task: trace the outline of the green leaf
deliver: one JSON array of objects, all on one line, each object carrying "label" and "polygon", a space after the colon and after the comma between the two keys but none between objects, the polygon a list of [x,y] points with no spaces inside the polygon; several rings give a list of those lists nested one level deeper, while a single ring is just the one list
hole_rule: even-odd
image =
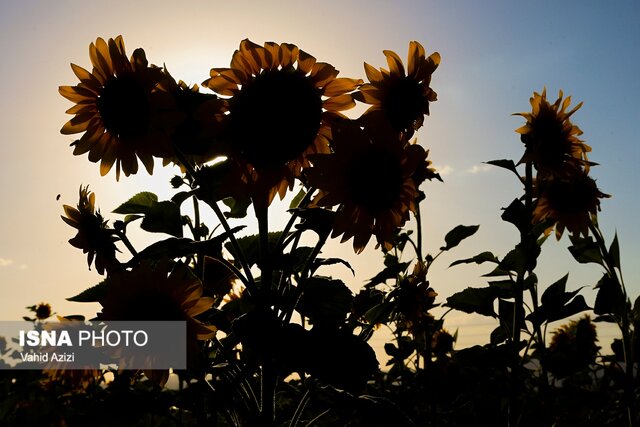
[{"label": "green leaf", "polygon": [[542,295],[541,300],[542,305],[551,305],[565,294],[567,279],[568,281],[568,272],[567,274],[547,288]]},{"label": "green leaf", "polygon": [[609,254],[610,260],[614,268],[620,269],[621,268],[620,261],[620,253],[617,232],[615,234],[609,250]]},{"label": "green leaf", "polygon": [[620,285],[617,281],[606,274],[604,274],[595,287],[598,290],[594,306],[594,313],[600,315],[613,314],[621,318],[624,314],[626,302]]},{"label": "green leaf", "polygon": [[458,260],[451,263],[449,267],[461,264],[467,264],[472,263],[481,264],[485,262],[489,262],[498,263],[499,261],[497,257],[491,252],[486,251],[472,257],[465,259]]},{"label": "green leaf", "polygon": [[234,198],[226,198],[222,200],[225,205],[230,208],[230,211],[224,213],[225,218],[230,218],[241,219],[246,217],[248,208],[252,203],[250,198],[238,200]]},{"label": "green leaf", "polygon": [[141,228],[146,231],[166,233],[176,237],[182,237],[183,235],[182,219],[178,205],[171,201],[161,201],[163,202],[154,203],[144,217],[141,224]]},{"label": "green leaf", "polygon": [[314,325],[330,325],[337,326],[343,322],[348,314],[351,310],[353,303],[353,296],[350,290],[341,280],[337,280],[324,277],[311,277],[301,284],[303,292],[302,296],[296,308],[299,313],[309,318]]},{"label": "green leaf", "polygon": [[[243,253],[246,261],[250,267],[257,264],[260,259],[260,236],[257,234],[236,239],[241,252]],[[270,232],[268,235],[268,240],[269,252],[272,253],[283,232],[279,231],[277,232]],[[237,259],[236,251],[229,241],[224,247]]]},{"label": "green leaf", "polygon": [[518,230],[522,232],[528,232],[528,230],[531,225],[531,218],[524,204],[518,199],[514,199],[510,205],[506,208],[504,208],[504,211],[501,217],[504,221],[515,225]]},{"label": "green leaf", "polygon": [[79,294],[73,297],[65,298],[69,301],[76,302],[97,302],[101,300],[106,297],[107,291],[107,278],[98,284],[83,291]]},{"label": "green leaf", "polygon": [[293,209],[298,208],[300,203],[306,195],[307,194],[304,188],[301,188],[294,198],[292,200],[289,206],[289,209]]},{"label": "green leaf", "polygon": [[319,268],[319,267],[324,266],[332,265],[341,264],[345,266],[350,270],[354,277],[355,275],[355,271],[348,262],[342,259],[338,258],[319,258],[315,260],[313,272]]},{"label": "green leaf", "polygon": [[498,295],[498,289],[490,287],[484,288],[473,288],[469,287],[464,290],[454,294],[447,298],[446,306],[468,313],[477,313],[486,316],[493,317],[497,317],[497,316],[494,310],[494,302]]},{"label": "green leaf", "polygon": [[498,160],[493,160],[485,162],[487,164],[493,165],[502,168],[506,169],[515,173],[519,178],[520,176],[513,161],[514,160],[506,159],[500,159]]},{"label": "green leaf", "polygon": [[154,204],[158,202],[158,197],[154,193],[148,192],[142,192],[137,194],[114,210],[113,213],[124,214],[145,214],[151,209]]},{"label": "green leaf", "polygon": [[455,247],[463,240],[471,236],[477,232],[479,228],[479,225],[466,226],[462,225],[459,225],[447,233],[445,237],[445,241],[446,245],[440,248],[441,250],[446,251],[451,249]]},{"label": "green leaf", "polygon": [[601,253],[597,243],[590,236],[584,237],[569,235],[573,245],[568,248],[573,257],[580,263],[596,263],[603,266],[603,261]]},{"label": "green leaf", "polygon": [[390,317],[393,312],[395,306],[394,302],[386,301],[373,307],[366,312],[364,316],[367,322],[372,325],[381,324],[379,323],[385,324],[389,322]]},{"label": "green leaf", "polygon": [[196,193],[196,190],[193,190],[189,191],[184,191],[176,193],[171,199],[175,204],[179,206],[186,200],[192,196]]},{"label": "green leaf", "polygon": [[515,272],[519,274],[523,274],[525,270],[526,266],[527,259],[525,253],[520,247],[517,247],[508,252],[499,264],[498,268],[503,271],[511,271]]},{"label": "green leaf", "polygon": [[365,287],[372,287],[384,283],[388,280],[392,279],[396,279],[398,275],[406,270],[410,263],[408,262],[398,262],[389,266],[388,266],[381,271],[372,278],[365,285]]},{"label": "green leaf", "polygon": [[510,336],[507,330],[505,330],[505,326],[499,325],[491,332],[490,337],[490,343],[495,346],[501,344],[501,343],[506,341]]}]

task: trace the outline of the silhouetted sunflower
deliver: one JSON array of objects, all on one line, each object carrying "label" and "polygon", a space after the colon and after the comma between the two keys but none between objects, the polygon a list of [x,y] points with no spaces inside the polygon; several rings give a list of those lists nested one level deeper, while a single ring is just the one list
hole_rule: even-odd
[{"label": "silhouetted sunflower", "polygon": [[79,201],[77,205],[77,209],[67,205],[62,205],[66,216],[60,216],[65,223],[78,230],[76,236],[69,240],[70,245],[83,250],[83,253],[87,253],[87,261],[90,268],[95,258],[95,267],[99,274],[103,274],[105,270],[109,270],[118,263],[115,257],[116,248],[115,243],[116,239],[111,230],[107,228],[107,221],[104,221],[99,211],[95,210],[95,193],[88,191],[88,186],[83,188],[81,186],[79,192]]},{"label": "silhouetted sunflower", "polygon": [[256,192],[268,192],[269,203],[277,191],[282,197],[288,188],[292,187],[294,178],[300,175],[302,168],[309,165],[306,156],[313,153],[329,153],[328,138],[332,119],[341,116],[339,112],[353,107],[355,103],[350,93],[363,81],[346,78],[337,78],[338,72],[331,64],[320,62],[293,44],[268,42],[261,46],[245,39],[232,57],[230,68],[213,68],[210,73],[211,77],[202,84],[223,96],[232,96],[227,100],[228,110],[228,157],[247,166],[240,166],[249,177],[249,185],[255,184]]},{"label": "silhouetted sunflower", "polygon": [[421,168],[427,167],[425,150],[417,145],[405,143],[402,136],[382,124],[375,129],[370,127],[362,128],[352,121],[345,121],[334,125],[332,145],[333,153],[309,156],[314,166],[305,171],[310,185],[321,190],[312,203],[317,206],[328,207],[339,205],[331,237],[342,235],[342,243],[352,238],[354,250],[358,253],[364,249],[372,235],[376,236],[378,244],[388,249],[392,248],[395,230],[403,225],[409,217],[409,211],[415,211],[418,188],[413,176]]},{"label": "silhouetted sunflower", "polygon": [[[97,319],[108,321],[146,321],[153,320],[176,321],[187,321],[187,363],[191,365],[196,359],[198,348],[196,340],[206,340],[215,337],[216,328],[205,324],[194,318],[212,307],[215,299],[203,296],[203,286],[199,279],[182,264],[177,264],[169,273],[169,264],[165,259],[153,267],[150,262],[144,262],[130,270],[114,272],[107,280],[107,296],[99,301],[102,307]],[[168,371],[158,370],[145,370],[145,375],[163,385],[168,377]]]},{"label": "silhouetted sunflower", "polygon": [[546,88],[539,95],[536,91],[530,101],[532,108],[532,112],[514,113],[523,117],[528,121],[525,125],[515,131],[521,134],[521,140],[526,145],[525,154],[519,163],[532,162],[537,171],[544,176],[553,175],[568,175],[577,167],[583,167],[588,171],[589,165],[586,154],[592,149],[577,137],[583,133],[579,127],[573,124],[570,119],[571,115],[582,106],[582,102],[567,112],[572,97],[563,98],[563,92],[559,91],[558,99],[552,104],[546,99]]},{"label": "silhouetted sunflower", "polygon": [[600,199],[611,197],[599,190],[594,179],[588,176],[586,172],[580,169],[574,170],[573,174],[565,178],[557,178],[541,181],[537,190],[538,196],[533,213],[533,222],[537,223],[549,219],[555,222],[556,235],[557,239],[561,237],[565,228],[571,232],[587,236],[592,219],[590,215],[596,215],[600,208]]},{"label": "silhouetted sunflower", "polygon": [[409,138],[413,133],[423,125],[424,115],[430,115],[429,103],[437,100],[437,94],[430,86],[432,75],[440,63],[440,55],[436,51],[427,58],[423,46],[415,40],[409,43],[408,63],[406,73],[402,61],[394,51],[387,50],[383,51],[387,59],[389,70],[382,68],[378,70],[365,62],[364,64],[365,72],[370,83],[362,85],[354,95],[356,100],[372,105],[365,113],[365,115],[377,110],[383,111],[395,130],[406,133]]},{"label": "silhouetted sunflower", "polygon": [[72,69],[81,82],[75,86],[59,86],[60,94],[76,104],[66,112],[75,116],[62,127],[61,134],[86,133],[73,143],[75,156],[89,152],[89,161],[96,162],[101,160],[100,173],[105,176],[115,163],[117,180],[121,169],[126,176],[136,173],[138,169],[137,156],[151,175],[153,168],[153,156],[166,156],[171,154],[167,127],[176,124],[164,114],[174,111],[171,95],[160,89],[160,84],[166,77],[160,68],[148,65],[144,50],[136,49],[129,60],[126,55],[122,36],[106,41],[99,37],[89,48],[93,69],[91,73],[72,63]]},{"label": "silhouetted sunflower", "polygon": [[49,318],[52,314],[52,309],[50,304],[44,302],[40,302],[37,306],[36,305],[34,310],[36,318],[39,320],[45,320]]}]

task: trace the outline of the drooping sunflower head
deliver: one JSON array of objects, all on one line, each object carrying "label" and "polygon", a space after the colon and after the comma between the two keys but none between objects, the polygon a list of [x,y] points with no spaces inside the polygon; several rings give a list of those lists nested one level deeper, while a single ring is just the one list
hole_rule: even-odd
[{"label": "drooping sunflower head", "polygon": [[527,123],[515,131],[521,135],[521,139],[525,145],[525,153],[520,162],[532,162],[539,174],[548,175],[565,175],[577,166],[589,169],[587,154],[592,149],[577,137],[583,133],[579,127],[573,124],[569,118],[583,105],[580,103],[567,112],[571,101],[571,97],[563,98],[563,94],[560,90],[557,100],[552,104],[546,99],[546,87],[541,94],[535,92],[530,101],[532,108],[532,112],[514,113],[525,118]]},{"label": "drooping sunflower head", "polygon": [[169,93],[174,100],[176,109],[174,116],[176,122],[171,133],[171,138],[172,147],[175,152],[180,152],[181,158],[177,155],[168,156],[163,158],[163,164],[166,165],[172,162],[183,167],[182,162],[186,161],[197,165],[201,165],[215,158],[221,154],[221,150],[218,146],[218,140],[222,133],[224,126],[223,119],[226,109],[226,104],[217,98],[214,94],[201,92],[197,83],[190,86],[182,80],[176,81],[165,68],[166,79],[162,85],[162,89]]},{"label": "drooping sunflower head", "polygon": [[[251,170],[256,170],[251,180],[264,179],[271,180],[270,187],[278,186],[278,180],[284,180],[290,188],[293,183],[292,179],[300,174],[302,168],[308,166],[307,154],[328,152],[328,133],[332,119],[340,115],[340,111],[351,108],[356,104],[349,92],[353,91],[361,81],[347,78],[337,78],[338,71],[329,64],[320,62],[293,44],[266,42],[263,47],[245,39],[233,56],[230,68],[214,68],[203,85],[223,96],[228,96],[228,155],[235,160],[249,164]],[[277,179],[269,178],[269,174],[275,174]]]},{"label": "drooping sunflower head", "polygon": [[70,245],[83,250],[83,253],[87,253],[87,261],[90,268],[95,258],[95,267],[99,274],[103,274],[105,271],[118,264],[115,256],[116,248],[115,244],[116,238],[107,226],[107,221],[103,220],[100,212],[95,210],[95,193],[89,191],[88,186],[83,188],[81,185],[79,192],[79,200],[76,209],[68,205],[62,205],[66,216],[61,216],[62,220],[73,228],[77,229],[77,233],[75,237],[69,240]]},{"label": "drooping sunflower head", "polygon": [[362,85],[354,95],[354,99],[372,105],[365,114],[378,110],[383,111],[396,131],[407,133],[409,137],[423,125],[424,115],[430,115],[429,104],[437,100],[437,93],[430,87],[432,74],[437,68],[440,62],[440,55],[436,51],[427,57],[423,45],[413,40],[409,45],[408,63],[406,72],[401,59],[395,52],[388,50],[383,51],[387,59],[389,70],[383,68],[377,69],[366,63],[364,65],[365,71],[370,83]]},{"label": "drooping sunflower head", "polygon": [[333,137],[332,143],[333,153],[312,156],[313,167],[306,170],[306,176],[310,185],[319,189],[319,193],[313,201],[313,205],[325,207],[339,206],[333,228],[332,237],[342,235],[342,242],[353,238],[354,250],[358,253],[364,249],[372,235],[376,236],[378,244],[391,249],[396,229],[404,224],[408,218],[410,211],[415,211],[418,194],[417,185],[413,177],[419,167],[425,167],[426,152],[421,146],[406,143],[403,136],[383,124],[376,129],[368,127],[362,128],[356,123],[349,120],[335,124],[332,131]]},{"label": "drooping sunflower head", "polygon": [[85,133],[73,144],[75,156],[87,153],[90,161],[95,162],[101,161],[100,172],[105,176],[116,164],[116,179],[122,170],[126,176],[138,172],[138,157],[150,174],[153,169],[153,156],[167,156],[170,152],[167,126],[175,121],[166,119],[173,111],[172,96],[159,88],[166,77],[161,69],[148,64],[144,50],[136,49],[130,59],[126,55],[123,39],[119,36],[107,41],[99,37],[89,48],[90,57],[93,68],[91,72],[71,63],[72,70],[81,82],[75,86],[59,86],[60,94],[76,104],[66,112],[75,116],[61,128],[61,134]]},{"label": "drooping sunflower head", "polygon": [[536,223],[551,219],[555,225],[557,240],[561,237],[565,228],[571,233],[587,236],[592,219],[600,209],[600,199],[611,197],[599,190],[594,179],[581,169],[574,169],[573,174],[567,177],[550,179],[540,182],[537,189],[538,195],[533,213],[533,222]]}]

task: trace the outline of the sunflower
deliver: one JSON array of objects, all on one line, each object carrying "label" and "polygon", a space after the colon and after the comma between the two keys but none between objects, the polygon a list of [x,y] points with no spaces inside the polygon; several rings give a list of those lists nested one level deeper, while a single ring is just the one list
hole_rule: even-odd
[{"label": "sunflower", "polygon": [[42,302],[36,306],[34,310],[36,318],[39,320],[45,320],[49,318],[52,314],[52,309],[50,304],[43,302]]},{"label": "sunflower", "polygon": [[[82,366],[75,366],[72,370],[66,367],[66,362],[58,361],[49,361],[42,370],[45,377],[41,380],[44,388],[54,390],[60,386],[78,392],[86,391],[90,386],[99,384],[102,379],[102,371],[94,368],[88,365]],[[58,322],[48,322],[44,325],[44,329],[50,331],[56,331],[65,330],[77,336],[77,330],[84,326],[84,322],[69,317],[57,316]],[[47,352],[54,352],[60,349],[53,346],[43,349]]]},{"label": "sunflower", "polygon": [[182,159],[175,155],[163,157],[163,162],[165,166],[171,162],[179,165],[184,168],[180,163],[187,161],[197,165],[201,165],[217,157],[221,154],[218,148],[217,141],[224,127],[225,103],[213,94],[200,92],[200,87],[196,84],[190,86],[182,80],[177,81],[165,70],[167,78],[160,86],[171,95],[175,103],[176,109],[174,116],[177,122],[171,133],[171,141],[174,152],[179,151],[182,156]]},{"label": "sunflower", "polygon": [[116,238],[111,230],[107,227],[107,221],[104,221],[99,211],[95,210],[95,193],[90,192],[87,187],[81,186],[79,192],[79,201],[76,209],[68,205],[62,205],[66,216],[60,216],[65,223],[78,230],[76,236],[69,240],[70,245],[83,250],[83,253],[87,253],[87,261],[90,268],[95,258],[95,267],[99,274],[103,274],[105,269],[108,271],[118,264],[115,256],[116,248],[115,243]]},{"label": "sunflower", "polygon": [[332,147],[334,153],[309,156],[314,166],[306,170],[306,176],[310,185],[321,190],[312,203],[317,206],[328,207],[339,205],[331,237],[342,235],[342,243],[353,237],[353,248],[359,254],[366,246],[372,235],[376,236],[378,245],[382,245],[386,250],[391,249],[395,231],[405,223],[411,211],[415,211],[419,194],[416,182],[413,177],[420,168],[427,166],[425,149],[417,145],[404,143],[404,137],[387,126],[361,128],[356,122],[344,121],[334,125]]},{"label": "sunflower", "polygon": [[89,52],[93,68],[91,72],[71,63],[72,70],[81,82],[75,86],[59,86],[60,94],[76,104],[66,112],[75,116],[61,128],[62,135],[86,132],[73,144],[75,156],[87,153],[90,161],[95,162],[101,160],[100,173],[105,176],[116,163],[116,179],[119,179],[121,168],[126,176],[137,173],[139,159],[151,175],[153,168],[153,156],[167,156],[171,153],[167,129],[176,121],[171,115],[174,109],[172,97],[159,87],[166,77],[160,68],[148,65],[144,50],[136,49],[129,60],[126,55],[122,36],[106,41],[100,38],[90,45]]},{"label": "sunflower", "polygon": [[570,117],[582,106],[582,102],[567,111],[571,102],[571,97],[563,98],[563,92],[559,90],[559,95],[556,101],[552,104],[546,99],[546,87],[539,95],[536,91],[530,101],[532,108],[532,112],[514,113],[525,118],[528,122],[516,130],[525,146],[525,154],[519,163],[532,162],[538,173],[544,176],[553,175],[566,175],[577,167],[583,167],[588,171],[590,163],[588,162],[587,153],[592,149],[577,137],[583,133],[579,127],[571,122]]},{"label": "sunflower", "polygon": [[414,267],[413,272],[401,281],[397,290],[397,311],[401,316],[402,324],[415,336],[419,336],[421,332],[424,332],[426,326],[430,325],[434,319],[428,311],[435,307],[434,302],[437,294],[430,286],[429,282],[426,277],[427,271],[426,264],[422,262],[418,262]]},{"label": "sunflower", "polygon": [[[165,260],[154,266],[147,260],[131,270],[117,271],[107,279],[107,295],[99,302],[103,308],[97,316],[99,320],[114,321],[120,320],[139,321],[159,320],[172,321],[187,321],[187,363],[192,364],[196,359],[198,349],[197,340],[206,340],[215,337],[216,328],[204,324],[194,317],[210,309],[214,302],[213,298],[203,296],[203,286],[199,279],[183,264],[177,263],[169,273],[169,262]],[[168,377],[168,371],[154,370],[145,370],[145,375],[162,385]]]},{"label": "sunflower", "polygon": [[355,100],[372,105],[365,113],[365,115],[377,110],[383,111],[395,130],[406,133],[409,137],[423,125],[424,115],[430,115],[429,103],[437,100],[437,94],[430,86],[432,75],[440,63],[440,55],[436,51],[427,58],[423,46],[415,40],[409,43],[408,64],[408,69],[406,73],[401,58],[393,51],[385,50],[383,52],[387,59],[389,70],[383,68],[379,70],[364,62],[365,71],[370,83],[362,85],[354,95]]},{"label": "sunflower", "polygon": [[329,153],[328,140],[331,122],[337,117],[342,117],[340,112],[356,105],[350,93],[363,81],[349,78],[336,78],[339,72],[330,64],[319,62],[312,56],[292,44],[267,42],[262,47],[245,38],[233,55],[230,68],[215,68],[210,71],[210,77],[202,84],[220,95],[231,97],[226,100],[227,108],[228,140],[227,155],[240,164],[250,186],[254,185],[256,194],[267,192],[267,200],[269,204],[277,191],[282,198],[288,188],[292,188],[294,178],[300,176],[302,168],[309,166],[307,155],[314,153]]},{"label": "sunflower", "polygon": [[595,216],[600,209],[600,199],[611,197],[599,190],[594,179],[581,169],[574,169],[572,175],[565,177],[559,177],[539,182],[538,196],[533,213],[533,222],[537,223],[547,220],[553,221],[555,226],[557,239],[561,238],[565,228],[571,233],[587,235],[592,221],[591,215]]}]

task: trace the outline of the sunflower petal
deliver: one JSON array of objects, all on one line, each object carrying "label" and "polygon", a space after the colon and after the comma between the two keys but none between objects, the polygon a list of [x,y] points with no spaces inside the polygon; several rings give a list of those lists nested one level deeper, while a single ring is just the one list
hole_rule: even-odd
[{"label": "sunflower petal", "polygon": [[327,84],[324,89],[324,95],[330,97],[340,95],[354,90],[360,85],[364,82],[360,79],[340,78],[336,78]]},{"label": "sunflower petal", "polygon": [[316,88],[321,88],[337,76],[338,72],[333,66],[327,63],[317,62],[312,68],[311,73],[311,77],[315,84]]},{"label": "sunflower petal", "polygon": [[373,83],[374,82],[378,82],[382,81],[382,75],[380,71],[374,67],[365,62],[364,65],[365,73],[369,81]]},{"label": "sunflower petal", "polygon": [[390,72],[397,76],[405,76],[405,70],[401,60],[399,56],[395,52],[388,50],[383,50],[383,52],[386,57]]},{"label": "sunflower petal", "polygon": [[425,58],[426,53],[423,47],[419,42],[415,41],[411,41],[409,45],[408,60],[408,76],[415,78],[417,77],[419,69]]},{"label": "sunflower petal", "polygon": [[305,74],[309,74],[312,70],[312,69],[316,62],[316,58],[310,55],[303,50],[299,50],[298,61],[298,69],[302,70]]},{"label": "sunflower petal", "polygon": [[350,94],[342,94],[344,95],[335,96],[328,99],[323,102],[323,108],[330,111],[343,111],[355,107],[355,102],[353,98]]}]

